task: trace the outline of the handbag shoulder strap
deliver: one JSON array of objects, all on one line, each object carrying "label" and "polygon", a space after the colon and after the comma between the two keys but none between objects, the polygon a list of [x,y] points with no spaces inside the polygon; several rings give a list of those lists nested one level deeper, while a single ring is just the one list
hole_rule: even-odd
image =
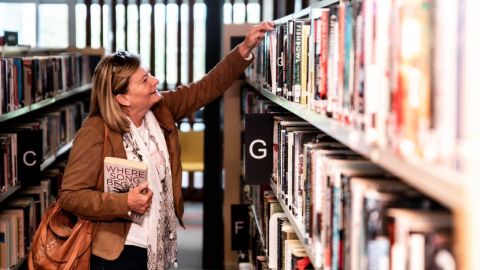
[{"label": "handbag shoulder strap", "polygon": [[[102,163],[102,167],[103,167],[103,160],[104,160],[107,154],[107,150],[108,132],[108,127],[105,122],[104,125],[104,141],[103,146]],[[98,190],[100,186],[103,181],[104,177],[103,168],[102,168],[101,171],[101,172],[98,178],[96,186],[96,190]]]}]

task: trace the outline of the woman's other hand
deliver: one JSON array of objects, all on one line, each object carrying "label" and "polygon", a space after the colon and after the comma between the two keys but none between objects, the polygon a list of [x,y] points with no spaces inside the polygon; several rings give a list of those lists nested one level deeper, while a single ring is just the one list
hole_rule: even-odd
[{"label": "woman's other hand", "polygon": [[144,214],[150,207],[153,194],[151,190],[149,189],[148,188],[148,184],[147,180],[136,187],[132,189],[128,192],[127,201],[128,209],[135,212],[140,214]]},{"label": "woman's other hand", "polygon": [[242,56],[242,57],[247,58],[250,54],[251,51],[260,44],[260,42],[264,39],[265,35],[266,32],[275,30],[274,23],[270,21],[264,21],[250,28],[250,30],[248,31],[244,40],[240,45],[239,47],[239,51]]}]

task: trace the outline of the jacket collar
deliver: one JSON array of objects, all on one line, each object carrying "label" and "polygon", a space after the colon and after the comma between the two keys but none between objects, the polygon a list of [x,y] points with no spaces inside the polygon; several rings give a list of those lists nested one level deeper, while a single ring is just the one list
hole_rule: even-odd
[{"label": "jacket collar", "polygon": [[170,134],[171,133],[175,130],[175,123],[171,117],[165,117],[169,114],[168,110],[164,104],[163,106],[163,98],[161,101],[154,105],[151,109],[155,117],[161,128],[165,131]]}]

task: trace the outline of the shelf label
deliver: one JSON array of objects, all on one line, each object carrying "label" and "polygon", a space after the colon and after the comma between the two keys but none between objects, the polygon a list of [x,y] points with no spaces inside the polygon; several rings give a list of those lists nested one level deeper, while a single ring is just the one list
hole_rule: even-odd
[{"label": "shelf label", "polygon": [[250,236],[249,235],[250,230],[249,227],[249,218],[248,205],[244,204],[231,204],[231,228],[232,250],[241,250],[245,251],[248,250]]},{"label": "shelf label", "polygon": [[245,182],[251,185],[268,184],[272,173],[272,166],[273,158],[272,160],[273,126],[273,116],[266,114],[247,114],[245,120],[245,143],[244,147],[245,159]]}]

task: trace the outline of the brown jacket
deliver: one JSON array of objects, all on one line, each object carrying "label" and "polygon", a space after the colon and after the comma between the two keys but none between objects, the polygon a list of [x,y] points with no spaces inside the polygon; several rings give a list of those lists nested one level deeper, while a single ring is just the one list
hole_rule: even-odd
[{"label": "brown jacket", "polygon": [[[108,260],[114,260],[119,256],[124,247],[126,236],[131,224],[128,220],[127,194],[107,193],[95,191],[97,181],[103,174],[103,154],[105,125],[103,119],[97,115],[87,119],[77,133],[69,158],[62,184],[61,193],[64,198],[62,208],[82,218],[99,221],[98,229],[93,244],[93,254]],[[176,215],[181,225],[184,209],[181,188],[181,179],[182,169],[180,159],[180,150],[177,129],[175,123],[190,114],[194,112],[219,96],[228,88],[251,62],[243,59],[236,47],[202,79],[187,85],[180,86],[175,90],[162,93],[163,98],[151,108],[159,124],[163,128],[171,162],[174,201]],[[126,158],[121,134],[108,129],[106,156]],[[98,188],[103,191],[103,180]]]}]

